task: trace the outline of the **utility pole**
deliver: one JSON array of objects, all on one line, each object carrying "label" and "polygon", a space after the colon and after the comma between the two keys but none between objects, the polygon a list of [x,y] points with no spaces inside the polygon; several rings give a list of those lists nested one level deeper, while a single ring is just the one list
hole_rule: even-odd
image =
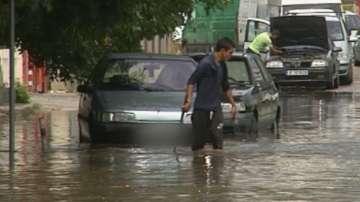
[{"label": "utility pole", "polygon": [[9,53],[10,65],[10,88],[9,111],[9,159],[10,167],[13,168],[14,163],[15,141],[15,84],[14,80],[15,74],[14,58],[15,46],[15,0],[10,0],[10,7],[9,5],[10,13],[10,49]]}]

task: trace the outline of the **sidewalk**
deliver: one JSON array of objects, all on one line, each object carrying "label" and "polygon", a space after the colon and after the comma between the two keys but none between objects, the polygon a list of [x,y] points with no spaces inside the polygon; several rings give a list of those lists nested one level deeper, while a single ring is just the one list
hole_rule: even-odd
[{"label": "sidewalk", "polygon": [[[75,111],[78,109],[78,105],[79,95],[76,93],[46,93],[44,94],[30,94],[31,99],[29,104],[16,104],[15,109],[18,110],[22,110],[26,108],[31,107],[35,105],[40,105],[41,110],[44,111]],[[7,115],[9,110],[9,106],[6,104],[4,105],[0,105],[0,117],[3,115]]]}]

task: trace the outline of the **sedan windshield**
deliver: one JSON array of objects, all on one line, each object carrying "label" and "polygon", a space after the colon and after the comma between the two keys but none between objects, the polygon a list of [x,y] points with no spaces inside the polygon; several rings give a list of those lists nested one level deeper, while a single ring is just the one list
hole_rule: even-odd
[{"label": "sedan windshield", "polygon": [[123,59],[113,60],[106,64],[105,71],[100,82],[100,87],[124,90],[137,90],[160,91],[180,91],[184,90],[187,82],[192,73],[195,69],[195,64],[190,61],[175,60],[155,59]]},{"label": "sedan windshield", "polygon": [[248,64],[244,61],[234,60],[232,61],[228,61],[226,62],[228,70],[228,73],[229,83],[249,83],[250,81],[247,65]]},{"label": "sedan windshield", "polygon": [[340,41],[344,40],[344,37],[340,21],[327,21],[327,27],[330,39],[333,41]]}]

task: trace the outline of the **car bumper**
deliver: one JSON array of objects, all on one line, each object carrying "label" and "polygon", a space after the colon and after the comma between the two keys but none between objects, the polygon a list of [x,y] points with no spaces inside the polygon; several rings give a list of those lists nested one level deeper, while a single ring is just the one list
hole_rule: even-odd
[{"label": "car bumper", "polygon": [[341,77],[345,77],[349,74],[349,70],[350,64],[346,63],[347,64],[340,64],[338,72],[338,75]]},{"label": "car bumper", "polygon": [[240,132],[236,130],[238,130],[242,131],[251,127],[251,122],[253,114],[253,112],[240,112],[242,113],[238,113],[236,118],[235,120],[231,118],[231,114],[227,113],[228,114],[224,113],[224,129],[223,127],[224,133],[233,133]]},{"label": "car bumper", "polygon": [[94,133],[97,139],[104,139],[118,141],[133,141],[141,143],[150,143],[174,141],[188,141],[192,130],[191,124],[161,123],[98,123],[95,124]]}]

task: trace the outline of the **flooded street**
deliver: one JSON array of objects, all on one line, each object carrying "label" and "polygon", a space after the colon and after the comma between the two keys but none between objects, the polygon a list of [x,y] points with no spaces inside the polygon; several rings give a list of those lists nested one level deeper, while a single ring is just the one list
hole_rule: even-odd
[{"label": "flooded street", "polygon": [[[248,142],[229,137],[225,140],[224,151],[215,151],[208,149],[194,154],[188,147],[178,147],[175,154],[172,147],[161,147],[127,148],[120,145],[103,144],[95,145],[78,143],[78,131],[75,111],[70,109],[60,111],[56,109],[47,114],[36,115],[24,118],[22,113],[18,113],[16,129],[16,160],[14,170],[9,170],[8,137],[7,119],[0,120],[0,201],[178,201],[360,201],[360,94],[348,92],[327,92],[316,91],[293,94],[283,93],[281,99],[282,105],[281,140],[270,139],[265,133],[257,142]],[[39,120],[42,116],[47,126],[45,135],[40,135]]]}]

